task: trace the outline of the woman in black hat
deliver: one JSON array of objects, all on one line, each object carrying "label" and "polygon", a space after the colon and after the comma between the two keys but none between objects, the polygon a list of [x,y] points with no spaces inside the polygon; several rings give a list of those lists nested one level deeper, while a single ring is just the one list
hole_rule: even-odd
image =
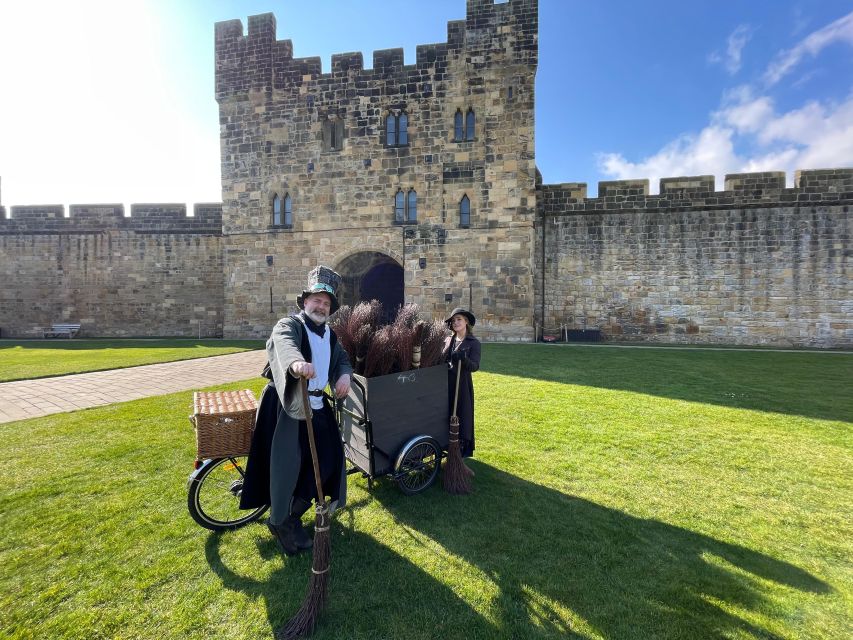
[{"label": "woman in black hat", "polygon": [[458,395],[456,402],[456,414],[459,418],[460,430],[460,447],[463,458],[473,455],[475,443],[474,434],[474,398],[472,378],[471,374],[480,368],[481,342],[473,336],[472,329],[477,319],[471,312],[461,308],[455,308],[445,321],[452,334],[445,340],[443,359],[449,366],[448,377],[450,410],[452,414],[456,389],[457,375],[460,375]]}]

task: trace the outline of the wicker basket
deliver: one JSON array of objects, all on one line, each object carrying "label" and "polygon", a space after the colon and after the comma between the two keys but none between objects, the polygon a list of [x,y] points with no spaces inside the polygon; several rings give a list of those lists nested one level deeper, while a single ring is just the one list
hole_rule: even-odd
[{"label": "wicker basket", "polygon": [[255,421],[256,401],[253,394],[249,389],[235,391],[193,392],[194,412],[190,419],[196,429],[197,451],[197,459],[226,457],[249,454]]}]

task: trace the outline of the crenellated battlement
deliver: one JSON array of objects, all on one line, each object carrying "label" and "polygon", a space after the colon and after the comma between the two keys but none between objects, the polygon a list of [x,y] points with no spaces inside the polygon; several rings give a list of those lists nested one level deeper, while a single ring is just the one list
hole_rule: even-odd
[{"label": "crenellated battlement", "polygon": [[755,206],[794,206],[853,201],[853,168],[802,170],[795,173],[795,188],[785,188],[785,172],[767,172],[726,174],[723,191],[715,191],[714,177],[710,175],[661,178],[659,195],[649,195],[649,179],[602,181],[598,183],[599,195],[594,198],[587,198],[587,185],[583,183],[568,183],[539,186],[538,208],[540,215],[551,216],[620,210],[644,211],[750,207]]},{"label": "crenellated battlement", "polygon": [[361,52],[351,52],[347,53],[335,54],[332,57],[332,75],[353,72],[359,72],[363,71],[363,56]]},{"label": "crenellated battlement", "polygon": [[328,83],[346,76],[348,80],[366,81],[395,76],[405,82],[405,74],[429,68],[446,60],[451,53],[466,57],[466,62],[476,67],[512,62],[535,66],[538,59],[538,0],[511,0],[496,4],[491,0],[468,0],[466,19],[448,22],[446,43],[418,45],[415,64],[406,65],[402,48],[372,51],[372,69],[364,69],[364,56],[358,52],[333,54],[330,72],[324,74],[319,57],[293,58],[293,46],[290,40],[276,41],[276,18],[270,13],[248,17],[248,32],[245,36],[241,20],[231,20],[215,24],[216,71],[216,97],[218,101],[255,92],[284,91],[297,89],[307,83],[318,82],[328,89]]},{"label": "crenellated battlement", "polygon": [[21,233],[34,234],[91,233],[107,231],[130,231],[150,233],[222,234],[222,203],[201,203],[193,205],[194,216],[188,216],[186,204],[179,203],[158,203],[154,204],[131,204],[130,216],[126,216],[124,204],[92,204],[70,205],[66,217],[64,205],[26,205],[12,206],[8,217],[4,208],[0,208],[0,234],[16,234]]},{"label": "crenellated battlement", "polygon": [[404,49],[400,48],[392,48],[394,49],[377,50],[373,52],[373,71],[374,75],[387,75],[402,72],[404,65]]}]

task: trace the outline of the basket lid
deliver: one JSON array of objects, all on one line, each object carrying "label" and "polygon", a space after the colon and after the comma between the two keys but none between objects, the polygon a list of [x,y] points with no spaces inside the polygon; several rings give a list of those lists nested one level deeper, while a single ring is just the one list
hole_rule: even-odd
[{"label": "basket lid", "polygon": [[193,392],[194,411],[195,415],[214,415],[229,414],[256,410],[256,400],[251,390],[243,389],[244,390],[201,392]]}]

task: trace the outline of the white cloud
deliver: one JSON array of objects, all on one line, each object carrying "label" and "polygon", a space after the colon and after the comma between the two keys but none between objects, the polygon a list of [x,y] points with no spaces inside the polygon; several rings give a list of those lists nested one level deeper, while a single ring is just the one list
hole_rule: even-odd
[{"label": "white cloud", "polygon": [[753,99],[750,87],[740,87],[725,93],[723,100],[724,108],[712,116],[714,120],[723,122],[728,126],[733,126],[739,133],[750,132],[755,132],[762,128],[766,122],[773,115],[773,101],[767,96],[761,96]]},{"label": "white cloud", "polygon": [[786,75],[806,56],[814,57],[827,46],[836,42],[844,42],[853,45],[853,11],[826,26],[810,34],[791,49],[780,51],[765,71],[763,78],[767,86],[771,86],[777,83]]},{"label": "white cloud", "polygon": [[684,135],[668,144],[655,154],[638,162],[631,162],[625,159],[623,155],[614,153],[600,154],[598,158],[599,167],[603,173],[616,179],[649,178],[651,192],[656,194],[660,178],[687,175],[723,174],[737,162],[732,139],[733,129],[711,125],[705,128],[697,135]]},{"label": "white cloud", "polygon": [[791,142],[804,145],[812,143],[821,130],[833,126],[826,122],[826,107],[816,102],[811,101],[802,107],[765,121],[758,132],[758,141],[765,146],[776,141]]},{"label": "white cloud", "polygon": [[748,25],[740,25],[728,36],[726,50],[724,54],[717,51],[712,52],[708,57],[709,62],[717,64],[722,64],[730,75],[734,75],[741,68],[742,60],[742,52],[745,46],[751,37],[752,31]]},{"label": "white cloud", "polygon": [[723,108],[712,114],[708,125],[697,135],[684,135],[666,145],[658,152],[637,162],[631,162],[619,153],[599,154],[599,169],[610,178],[623,179],[649,177],[652,192],[656,193],[660,177],[713,174],[717,177],[717,188],[721,190],[723,176],[727,173],[766,171],[786,171],[790,183],[794,170],[853,166],[853,93],[841,104],[810,102],[799,108],[778,115],[769,96],[752,96],[748,88],[742,86],[726,95]]}]

